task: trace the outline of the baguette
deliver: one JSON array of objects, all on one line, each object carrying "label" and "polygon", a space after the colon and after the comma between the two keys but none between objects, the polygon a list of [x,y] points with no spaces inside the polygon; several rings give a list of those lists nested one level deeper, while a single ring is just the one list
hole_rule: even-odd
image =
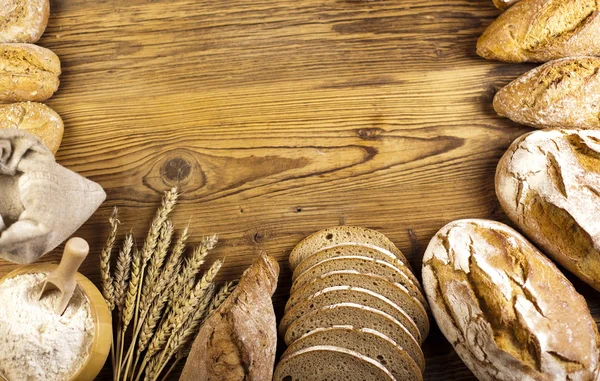
[{"label": "baguette", "polygon": [[533,241],[551,257],[590,285],[600,291],[600,224],[598,218],[600,214],[600,131],[592,130],[543,130],[524,135],[513,143],[500,161],[496,172],[496,192],[502,207],[513,222]]},{"label": "baguette", "polygon": [[499,91],[494,98],[494,108],[499,115],[505,116],[518,123],[538,128],[569,128],[600,129],[600,58],[594,57],[579,57],[556,60],[549,62],[528,72]]},{"label": "baguette", "polygon": [[50,8],[49,0],[1,0],[0,5],[0,43],[7,42],[36,43],[39,40],[47,26],[49,16]]},{"label": "baguette", "polygon": [[484,58],[510,62],[544,62],[559,58],[575,56],[595,56],[600,54],[600,0],[521,0],[501,15],[490,25],[478,41],[477,48],[477,53]]},{"label": "baguette", "polygon": [[557,268],[520,234],[507,226],[497,222],[482,220],[461,220],[445,225],[432,239],[424,255],[423,272],[424,287],[434,316],[441,330],[465,363],[481,381],[564,380],[596,380],[598,376],[600,342],[596,324],[590,313],[585,300]]},{"label": "baguette", "polygon": [[8,105],[0,106],[0,128],[14,128],[24,130],[40,138],[50,151],[55,155],[61,144],[64,131],[64,125],[60,116],[53,110],[49,107],[41,103],[29,102],[21,102]]},{"label": "baguette", "polygon": [[52,51],[32,44],[12,43],[2,43],[0,47],[0,102],[42,101],[51,97],[58,88],[61,71],[59,59]]}]

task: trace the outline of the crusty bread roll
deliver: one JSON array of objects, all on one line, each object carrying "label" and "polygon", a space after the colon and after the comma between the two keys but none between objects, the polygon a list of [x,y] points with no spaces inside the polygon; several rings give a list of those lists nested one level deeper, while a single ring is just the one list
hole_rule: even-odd
[{"label": "crusty bread roll", "polygon": [[469,368],[481,381],[570,380],[596,380],[598,376],[600,342],[596,324],[590,313],[585,300],[550,260],[543,255],[516,231],[501,223],[484,220],[460,220],[446,225],[432,239],[424,255],[423,272],[424,287],[435,319],[443,333]]},{"label": "crusty bread roll", "polygon": [[0,102],[42,101],[51,97],[58,88],[61,71],[59,58],[50,50],[33,44],[11,43],[2,43],[0,47],[0,67],[2,71],[0,78]]},{"label": "crusty bread roll", "polygon": [[600,131],[592,130],[544,130],[530,133],[519,138],[510,146],[498,165],[496,176],[496,191],[501,205],[513,222],[548,255],[596,289],[600,289]]},{"label": "crusty bread roll", "polygon": [[518,123],[538,128],[569,128],[600,129],[600,57],[575,57],[552,61],[530,71],[514,81],[499,91],[494,98],[494,108],[499,115],[505,116]]},{"label": "crusty bread roll", "polygon": [[50,7],[49,0],[2,0],[0,3],[0,42],[10,42],[33,43],[38,41],[46,28],[49,16]]},{"label": "crusty bread roll", "polygon": [[600,1],[596,0],[521,0],[501,15],[489,27],[480,38],[477,45],[477,53],[484,58],[510,62],[544,62],[560,58],[574,56],[591,56],[600,55]]},{"label": "crusty bread roll", "polygon": [[15,128],[25,130],[41,139],[50,151],[55,155],[61,144],[64,131],[64,125],[60,116],[53,110],[49,107],[41,103],[29,102],[21,102],[7,105],[0,105],[0,128]]}]

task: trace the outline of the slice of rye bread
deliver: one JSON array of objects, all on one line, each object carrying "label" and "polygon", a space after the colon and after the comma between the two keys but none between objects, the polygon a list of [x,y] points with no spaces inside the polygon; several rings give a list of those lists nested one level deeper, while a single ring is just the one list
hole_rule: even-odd
[{"label": "slice of rye bread", "polygon": [[347,302],[359,304],[379,310],[390,315],[400,322],[411,334],[416,341],[422,344],[421,334],[416,324],[413,320],[404,310],[389,299],[375,292],[362,288],[346,286],[335,286],[329,287],[310,296],[305,300],[301,301],[284,314],[279,327],[279,332],[283,336],[289,325],[299,318],[312,311],[317,310],[328,305]]},{"label": "slice of rye bread", "polygon": [[285,308],[286,313],[292,309],[297,304],[308,298],[312,295],[327,288],[342,285],[363,288],[377,293],[387,298],[403,309],[416,323],[420,331],[422,339],[425,340],[429,332],[430,324],[429,317],[425,309],[418,300],[411,296],[406,289],[402,285],[391,282],[384,277],[373,274],[364,274],[354,270],[344,270],[327,273],[296,290],[289,298]]},{"label": "slice of rye bread", "polygon": [[388,314],[372,308],[353,303],[337,303],[339,304],[330,305],[311,312],[294,321],[289,327],[285,334],[284,339],[287,345],[290,345],[306,333],[318,328],[325,328],[343,325],[350,325],[356,328],[367,328],[375,330],[387,336],[395,342],[400,347],[404,349],[417,364],[419,368],[423,372],[425,365],[424,356],[419,344],[402,324]]},{"label": "slice of rye bread", "polygon": [[409,266],[408,262],[400,250],[383,234],[373,230],[365,228],[349,226],[338,226],[319,231],[307,237],[298,244],[292,251],[289,257],[289,263],[292,270],[295,270],[296,266],[306,257],[319,250],[337,245],[342,243],[361,244],[367,244],[384,249],[392,253]]},{"label": "slice of rye bread", "polygon": [[404,271],[407,276],[421,289],[419,281],[407,265],[407,264],[391,253],[374,247],[358,244],[340,244],[333,247],[320,250],[306,257],[293,271],[293,281],[307,269],[316,264],[324,260],[342,256],[364,256],[384,261]]},{"label": "slice of rye bread", "polygon": [[340,270],[356,270],[360,272],[374,274],[383,276],[387,278],[391,281],[402,285],[409,291],[410,295],[420,301],[424,308],[428,305],[420,288],[400,269],[386,262],[368,257],[356,256],[343,256],[327,259],[322,261],[305,270],[301,275],[296,278],[292,285],[290,293],[294,293],[300,287],[325,273]]},{"label": "slice of rye bread", "polygon": [[304,335],[290,346],[283,355],[284,358],[287,353],[293,353],[305,348],[323,345],[333,345],[351,350],[378,361],[382,365],[390,371],[396,380],[415,381],[419,381],[423,380],[422,374],[418,366],[405,350],[401,349],[393,340],[377,331],[368,328],[356,329],[350,326],[338,326],[336,327],[315,329]]},{"label": "slice of rye bread", "polygon": [[325,345],[300,349],[283,357],[275,369],[273,381],[387,381],[402,381],[394,378],[390,371],[375,360],[345,348]]}]

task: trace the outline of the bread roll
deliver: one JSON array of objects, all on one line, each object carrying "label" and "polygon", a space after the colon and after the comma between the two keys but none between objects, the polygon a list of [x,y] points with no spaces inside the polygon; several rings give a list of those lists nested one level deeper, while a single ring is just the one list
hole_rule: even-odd
[{"label": "bread roll", "polygon": [[0,128],[15,128],[25,130],[41,139],[50,151],[55,155],[59,148],[63,137],[64,127],[61,117],[53,110],[44,104],[32,102],[21,102],[7,105],[0,105]]},{"label": "bread roll", "polygon": [[0,102],[42,101],[51,97],[58,88],[61,71],[59,59],[52,51],[32,44],[10,43],[0,44]]},{"label": "bread roll", "polygon": [[496,175],[496,191],[501,205],[512,221],[546,253],[566,268],[596,289],[600,289],[600,131],[588,130],[544,130],[530,133],[519,138],[512,144],[499,163]]},{"label": "bread roll", "polygon": [[493,0],[494,5],[499,9],[504,10],[508,8],[520,0]]},{"label": "bread roll", "polygon": [[449,223],[433,237],[424,255],[423,272],[424,287],[434,316],[441,330],[473,373],[482,381],[511,381],[596,380],[598,376],[600,342],[596,324],[583,297],[577,293],[557,267],[516,231],[498,222],[482,220],[464,220]]},{"label": "bread roll", "polygon": [[11,42],[34,43],[38,41],[42,35],[47,25],[50,9],[49,0],[1,0],[0,5],[0,42]]},{"label": "bread roll", "polygon": [[591,56],[600,55],[600,1],[596,0],[521,0],[501,15],[489,27],[480,38],[477,45],[477,53],[484,58],[510,62],[544,62],[559,58],[574,56]]},{"label": "bread roll", "polygon": [[511,83],[499,91],[494,98],[494,108],[499,115],[505,116],[518,123],[538,128],[571,128],[600,129],[600,58],[594,57],[577,57],[552,61],[532,70]]}]

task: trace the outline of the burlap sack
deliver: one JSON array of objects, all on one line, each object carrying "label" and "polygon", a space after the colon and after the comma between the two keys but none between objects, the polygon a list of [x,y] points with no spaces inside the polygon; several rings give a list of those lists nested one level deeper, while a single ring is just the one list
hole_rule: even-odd
[{"label": "burlap sack", "polygon": [[106,195],[101,186],[59,165],[52,154],[38,138],[22,130],[14,129],[0,129],[0,257],[9,261],[22,264],[33,262],[43,255],[53,250],[77,230],[97,209],[105,199]]}]

